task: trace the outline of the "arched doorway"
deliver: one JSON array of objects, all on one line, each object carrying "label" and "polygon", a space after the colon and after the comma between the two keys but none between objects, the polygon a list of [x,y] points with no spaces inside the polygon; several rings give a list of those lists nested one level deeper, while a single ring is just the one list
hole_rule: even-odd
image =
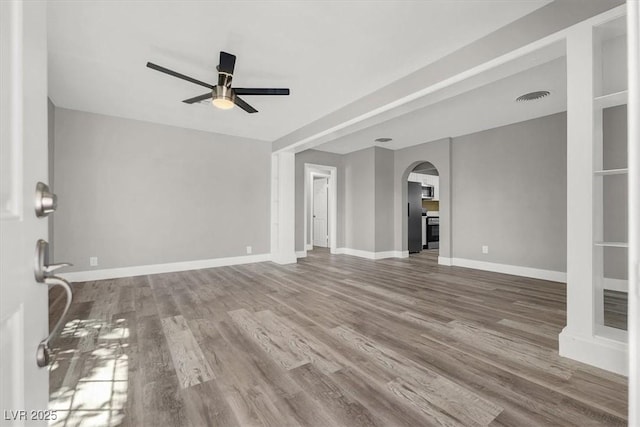
[{"label": "arched doorway", "polygon": [[431,162],[423,161],[413,165],[408,170],[406,178],[407,210],[407,246],[409,254],[416,254],[426,250],[437,258],[439,249],[439,202],[440,186],[438,169]]}]

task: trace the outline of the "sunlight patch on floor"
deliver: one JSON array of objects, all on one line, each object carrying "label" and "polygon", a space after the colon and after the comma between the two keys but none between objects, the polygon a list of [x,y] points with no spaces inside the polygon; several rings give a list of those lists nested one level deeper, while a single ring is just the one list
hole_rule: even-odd
[{"label": "sunlight patch on floor", "polygon": [[[122,422],[128,394],[129,368],[128,343],[129,334],[126,319],[119,319],[109,322],[94,319],[69,321],[65,326],[60,336],[59,340],[79,340],[74,350],[53,349],[50,370],[52,374],[57,370],[65,368],[66,373],[61,385],[50,393],[50,409],[57,410],[57,420],[49,422],[51,426],[59,427],[92,426],[116,426]],[[72,372],[81,372],[80,377],[73,377]]]}]

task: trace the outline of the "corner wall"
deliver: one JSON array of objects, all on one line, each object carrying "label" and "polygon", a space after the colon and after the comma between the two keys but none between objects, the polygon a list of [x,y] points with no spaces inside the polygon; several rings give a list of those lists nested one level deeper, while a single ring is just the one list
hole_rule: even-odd
[{"label": "corner wall", "polygon": [[350,153],[344,156],[345,193],[344,211],[345,215],[345,235],[344,246],[349,249],[371,252],[375,252],[375,147],[365,149]]}]

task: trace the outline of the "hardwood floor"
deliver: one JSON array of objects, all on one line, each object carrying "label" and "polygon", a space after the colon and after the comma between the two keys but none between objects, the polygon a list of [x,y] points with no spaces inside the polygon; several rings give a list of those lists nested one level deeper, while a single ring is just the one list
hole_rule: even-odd
[{"label": "hardwood floor", "polygon": [[626,292],[622,292],[609,290],[604,290],[604,325],[624,330],[627,330],[627,319],[628,297]]},{"label": "hardwood floor", "polygon": [[61,337],[55,341],[50,387],[52,409],[59,409],[57,426],[98,425],[150,426],[452,426],[627,425],[627,379],[557,356],[558,334],[565,323],[565,288],[563,284],[481,271],[437,265],[435,252],[425,252],[407,259],[368,260],[316,250],[293,266],[265,263],[74,284],[75,300]]}]

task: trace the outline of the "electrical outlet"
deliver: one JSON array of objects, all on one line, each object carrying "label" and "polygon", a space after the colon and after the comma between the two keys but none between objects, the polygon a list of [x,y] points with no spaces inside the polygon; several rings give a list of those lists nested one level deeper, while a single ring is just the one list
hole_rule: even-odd
[{"label": "electrical outlet", "polygon": [[252,246],[246,246],[246,253],[248,254],[252,254]]},{"label": "electrical outlet", "polygon": [[483,245],[482,248],[482,253],[484,254],[488,254],[489,252],[489,247],[487,245]]},{"label": "electrical outlet", "polygon": [[90,256],[89,261],[90,266],[98,266],[98,257],[91,257]]}]

